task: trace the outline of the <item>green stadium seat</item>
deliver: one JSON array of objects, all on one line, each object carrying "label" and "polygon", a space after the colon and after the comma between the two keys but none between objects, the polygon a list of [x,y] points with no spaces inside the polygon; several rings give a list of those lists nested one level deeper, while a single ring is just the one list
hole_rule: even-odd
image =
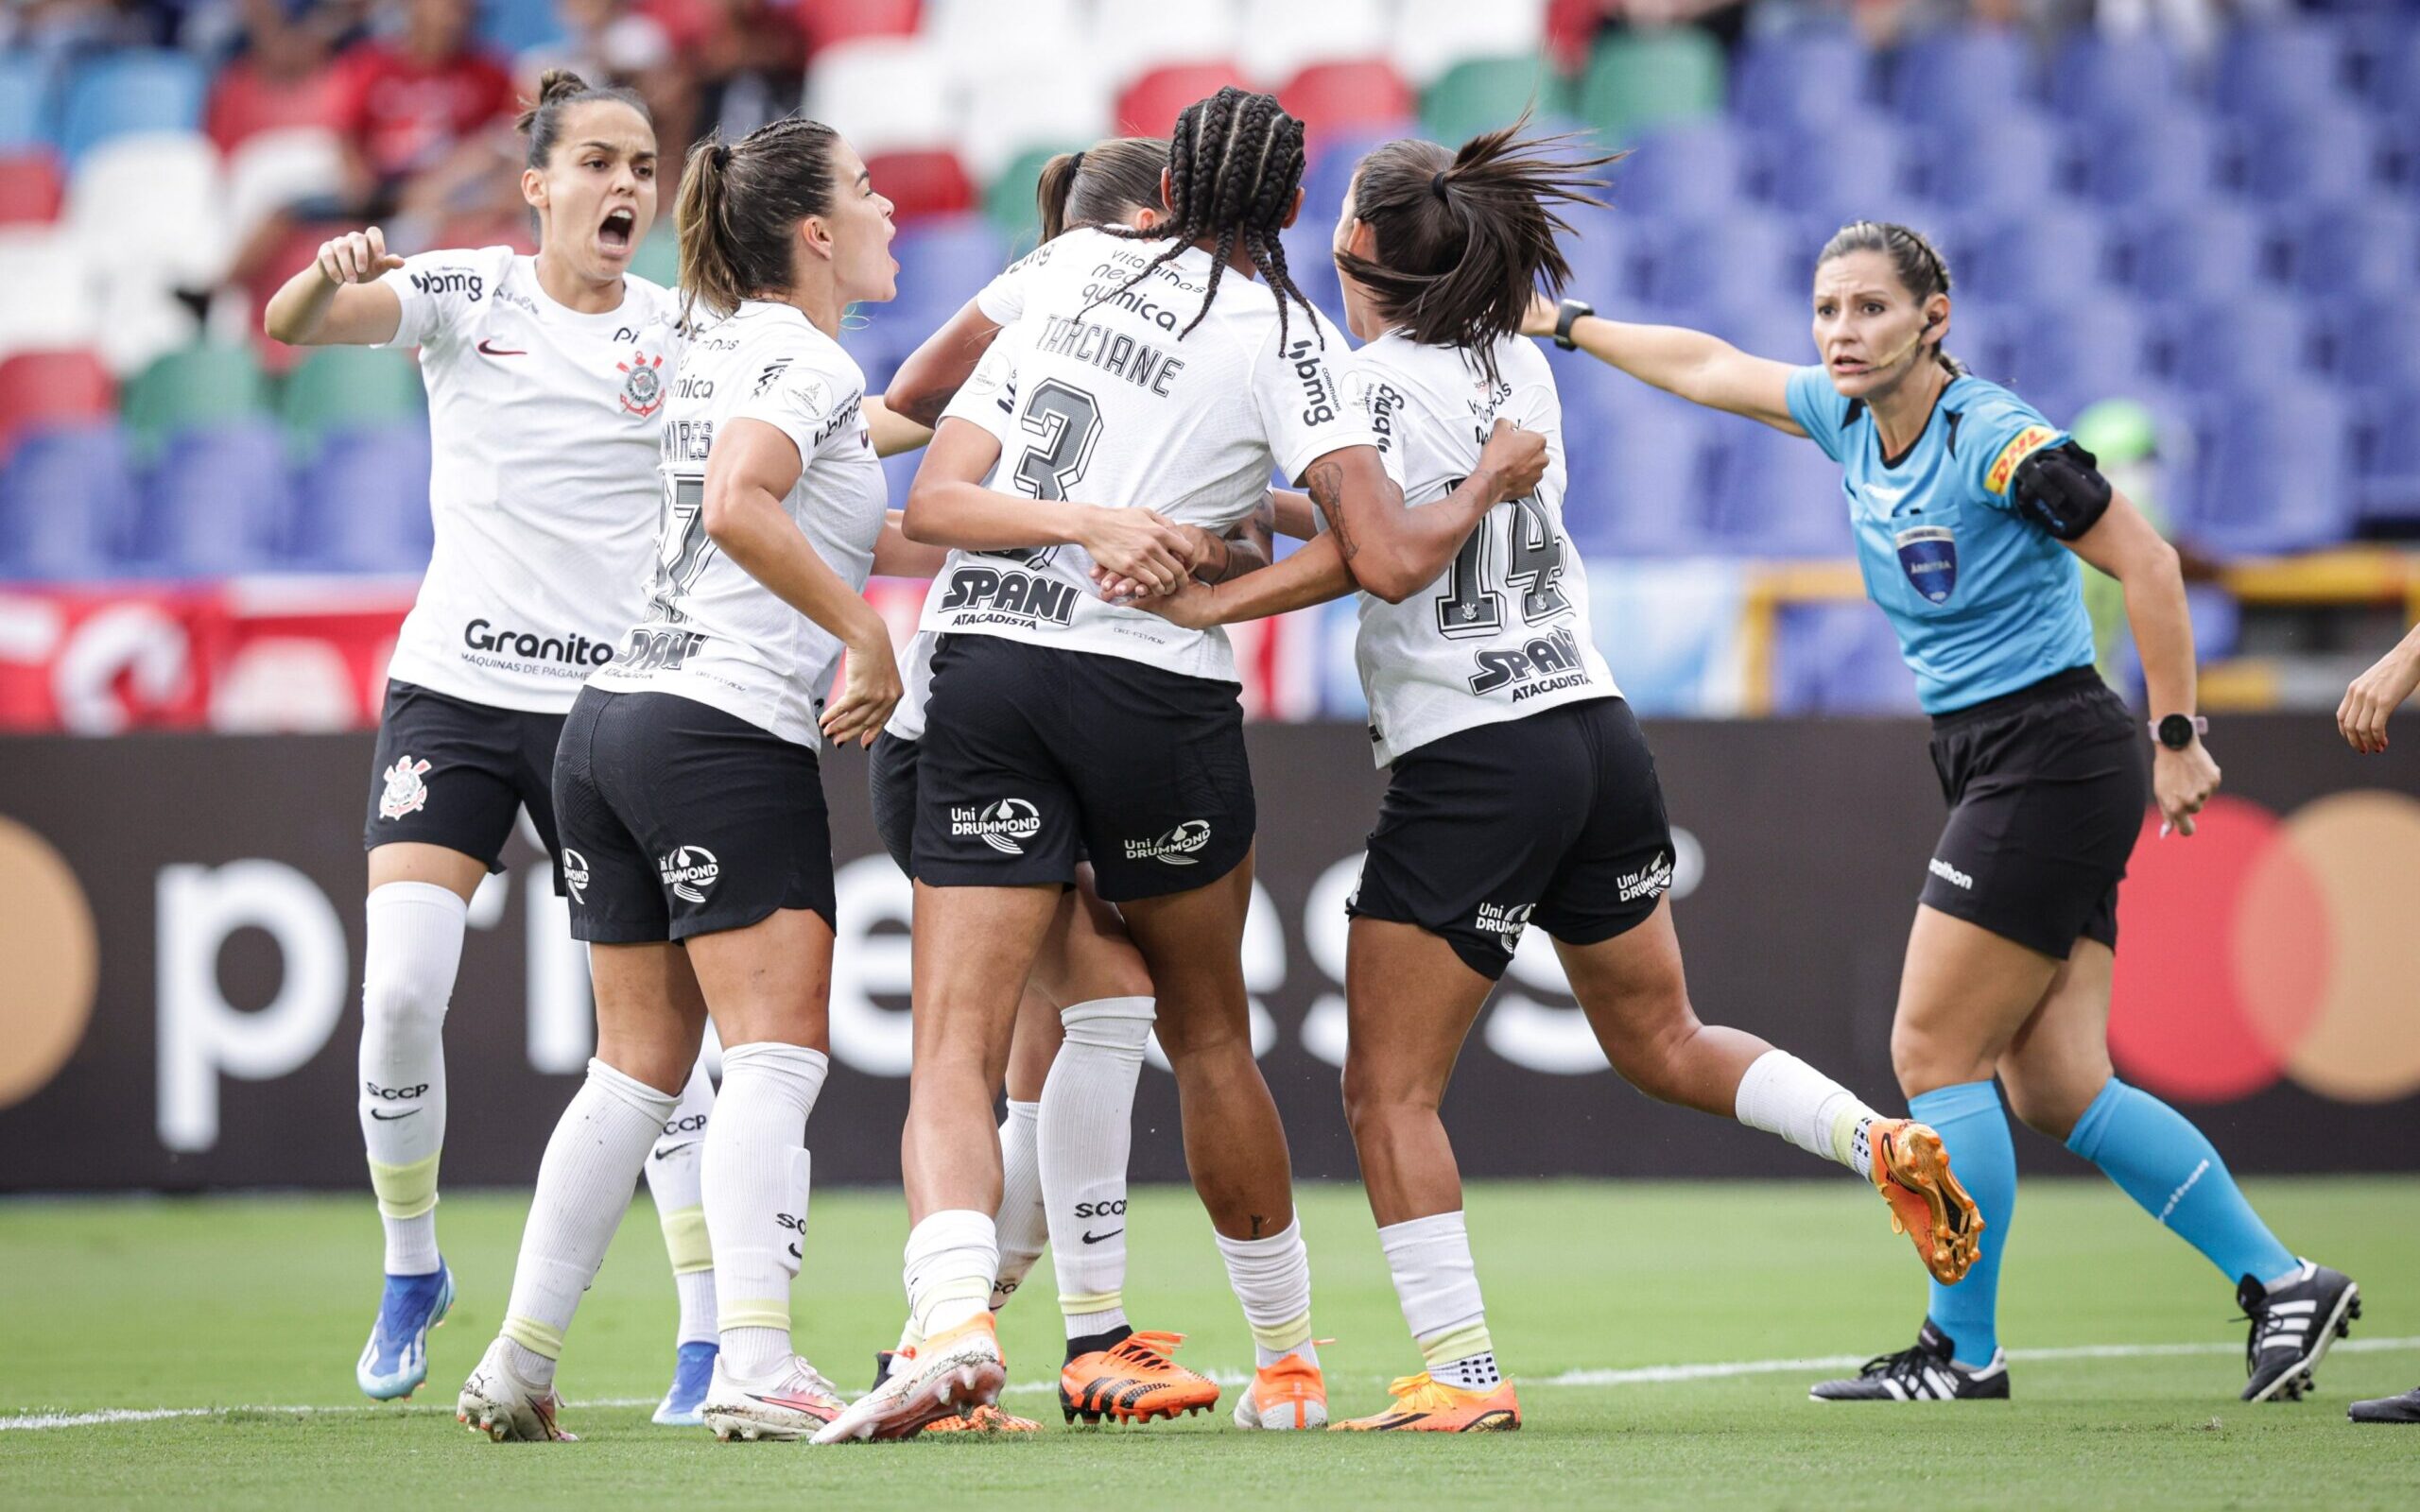
[{"label": "green stadium seat", "polygon": [[1453,66],[1423,94],[1420,112],[1424,135],[1442,144],[1455,146],[1480,131],[1512,125],[1527,108],[1541,121],[1567,111],[1567,87],[1544,59],[1533,57],[1470,58]]},{"label": "green stadium seat", "polygon": [[1627,140],[1660,123],[1719,112],[1724,105],[1725,61],[1720,45],[1708,33],[1687,27],[1659,31],[1619,33],[1606,39],[1597,48],[1578,93],[1578,112],[1582,119],[1618,140]]},{"label": "green stadium seat", "polygon": [[648,239],[644,240],[631,257],[629,271],[666,288],[676,287],[678,284],[678,241],[668,217],[658,221]]},{"label": "green stadium seat", "polygon": [[418,419],[425,407],[424,394],[415,366],[399,352],[372,348],[329,347],[313,351],[286,379],[278,405],[279,417],[298,448],[310,452],[331,431],[378,426]]},{"label": "green stadium seat", "polygon": [[1007,240],[1013,255],[1021,255],[1039,242],[1040,225],[1036,205],[1036,187],[1042,167],[1060,152],[1077,150],[1088,144],[1072,143],[1065,146],[1036,148],[1019,154],[986,188],[983,212]]},{"label": "green stadium seat", "polygon": [[270,404],[267,383],[254,352],[248,346],[203,343],[166,353],[151,363],[126,388],[123,404],[124,419],[139,452],[147,455],[179,433],[206,425],[216,426],[268,412]]}]

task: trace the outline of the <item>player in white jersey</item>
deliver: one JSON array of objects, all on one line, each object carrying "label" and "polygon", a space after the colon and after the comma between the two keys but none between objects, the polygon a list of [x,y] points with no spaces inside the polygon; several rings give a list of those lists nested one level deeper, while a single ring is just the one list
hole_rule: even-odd
[{"label": "player in white jersey", "polygon": [[[1254,819],[1233,659],[1222,636],[1188,631],[1092,594],[1094,565],[1167,589],[1184,574],[1226,567],[1221,546],[1162,560],[1165,524],[1196,526],[1212,542],[1261,506],[1272,463],[1357,508],[1372,503],[1406,519],[1364,427],[1343,410],[1325,351],[1341,344],[1287,278],[1277,234],[1299,209],[1303,129],[1270,97],[1229,89],[1184,111],[1174,128],[1161,191],[1167,217],[1147,232],[1073,230],[1033,254],[1013,374],[997,397],[962,391],[941,425],[908,503],[908,535],[957,548],[923,625],[938,633],[911,853],[917,887],[915,1063],[904,1155],[911,1218],[906,1271],[920,1356],[817,1437],[890,1436],[996,1390],[1005,1369],[986,1302],[995,1272],[1001,1169],[990,1114],[1018,999],[1081,851],[1150,967],[1161,1041],[1180,1080],[1190,1167],[1255,1337],[1260,1368],[1236,1414],[1246,1427],[1303,1428],[1324,1422],[1324,1387],[1311,1338],[1307,1257],[1294,1218],[1284,1133],[1253,1057],[1239,956]],[[1098,513],[1068,505],[1074,494],[1114,503],[1131,529],[1102,530]]]},{"label": "player in white jersey", "polygon": [[[1366,341],[1346,382],[1416,514],[1483,463],[1480,439],[1504,418],[1547,436],[1551,461],[1541,486],[1493,509],[1435,583],[1363,597],[1357,650],[1377,760],[1391,780],[1350,913],[1345,1106],[1389,1266],[1426,1369],[1393,1383],[1390,1408],[1339,1428],[1462,1433],[1519,1428],[1518,1397],[1497,1367],[1472,1261],[1455,1161],[1438,1109],[1458,1051],[1529,923],[1546,928],[1612,1066],[1648,1094],[1762,1127],[1873,1179],[1937,1271],[1952,1280],[1972,1261],[1975,1216],[1930,1128],[1880,1116],[1812,1067],[1740,1031],[1700,1023],[1689,1003],[1668,898],[1675,857],[1651,755],[1592,639],[1584,572],[1563,522],[1566,474],[1559,402],[1547,360],[1516,334],[1534,288],[1559,289],[1567,274],[1554,205],[1590,200],[1586,171],[1609,160],[1567,161],[1512,129],[1477,137],[1456,152],[1427,142],[1392,142],[1362,160],[1339,218],[1337,254],[1352,329]],[[1277,567],[1162,606],[1186,625],[1226,623],[1349,592],[1357,545],[1347,524]]]},{"label": "player in white jersey", "polygon": [[[522,188],[539,218],[541,251],[526,258],[504,247],[391,257],[377,228],[335,238],[268,305],[267,333],[288,343],[416,346],[430,401],[435,553],[392,658],[365,827],[369,893],[358,1111],[386,1235],[384,1297],[356,1379],[372,1399],[407,1397],[426,1376],[425,1336],[450,1307],[455,1284],[437,1246],[435,1209],[447,1105],[441,1034],[459,960],[468,902],[525,806],[543,845],[559,861],[550,777],[557,737],[581,680],[605,661],[641,605],[658,490],[654,471],[666,388],[679,358],[678,311],[672,292],[626,272],[657,211],[656,140],[643,105],[626,90],[590,90],[575,74],[550,71],[522,126],[529,144]],[[714,1349],[712,1272],[698,1214],[696,1141],[712,1107],[712,1085],[699,1069],[648,1168],[682,1297],[679,1356],[661,1420],[696,1420]]]},{"label": "player in white jersey", "polygon": [[559,1437],[553,1380],[564,1335],[712,1016],[723,1047],[723,1089],[705,1140],[700,1186],[717,1278],[720,1346],[702,1416],[718,1437],[795,1439],[838,1413],[838,1395],[789,1342],[789,1291],[803,1258],[809,1173],[803,1133],[826,1074],[835,883],[816,753],[821,739],[872,741],[900,693],[887,628],[860,593],[885,525],[885,490],[863,412],[863,375],[834,339],[848,305],[894,296],[890,214],[857,156],[828,126],[790,118],[730,145],[711,138],[690,153],[679,210],[683,292],[714,320],[696,331],[666,403],[656,573],[617,659],[593,675],[568,717],[553,768],[575,936],[591,943],[598,1052],[545,1151],[503,1328],[460,1392],[458,1417],[497,1439]]}]

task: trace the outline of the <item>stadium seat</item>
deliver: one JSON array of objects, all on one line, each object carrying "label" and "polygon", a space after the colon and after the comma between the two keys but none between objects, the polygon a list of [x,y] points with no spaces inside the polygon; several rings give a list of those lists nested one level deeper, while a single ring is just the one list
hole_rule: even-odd
[{"label": "stadium seat", "polygon": [[2127,282],[2147,299],[2159,302],[2183,303],[2202,301],[2254,286],[2261,279],[2264,258],[2264,236],[2254,215],[2240,206],[2213,201],[2156,214],[2133,225],[2124,237]]},{"label": "stadium seat", "polygon": [[1636,296],[1640,270],[1633,221],[1619,209],[1566,204],[1558,212],[1574,229],[1575,234],[1560,238],[1560,245],[1572,270],[1570,292],[1609,315]]},{"label": "stadium seat", "polygon": [[2350,429],[2343,404],[2325,388],[2302,383],[2279,383],[2252,391],[2223,396],[2211,403],[2198,485],[2179,526],[2197,544],[2222,555],[2259,555],[2304,550],[2345,541],[2352,533],[2357,509],[2349,474]]},{"label": "stadium seat", "polygon": [[829,45],[867,37],[908,37],[917,32],[922,0],[796,0],[791,10],[805,38],[810,55]]},{"label": "stadium seat", "polygon": [[1340,328],[1344,322],[1340,279],[1332,256],[1334,223],[1332,212],[1315,215],[1307,211],[1302,218],[1281,234],[1282,249],[1287,256],[1288,274],[1302,293]]},{"label": "stadium seat", "polygon": [[917,32],[939,51],[951,79],[970,84],[988,73],[1015,73],[1002,60],[1050,56],[1054,66],[1047,72],[1022,75],[1028,88],[1045,78],[1054,90],[1062,85],[1069,70],[1090,61],[1085,41],[1085,7],[1078,0],[1024,0],[1006,6],[994,0],[925,0]]},{"label": "stadium seat", "polygon": [[226,344],[202,344],[173,352],[155,360],[130,382],[125,390],[124,418],[139,452],[148,455],[170,438],[185,430],[234,424],[270,412],[266,380],[251,347]]},{"label": "stadium seat", "polygon": [[981,215],[967,214],[929,218],[901,230],[890,249],[900,265],[899,298],[888,305],[871,307],[870,318],[878,321],[894,318],[917,329],[919,339],[942,324],[1008,264],[1007,249],[997,229]]},{"label": "stadium seat", "polygon": [[1317,220],[1332,230],[1355,171],[1362,158],[1381,145],[1407,135],[1411,128],[1400,121],[1331,133],[1310,148],[1310,161],[1303,179],[1304,205],[1302,214],[1305,220]]},{"label": "stadium seat", "polygon": [[1249,77],[1268,88],[1316,64],[1382,57],[1392,26],[1385,0],[1319,0],[1313,5],[1298,0],[1238,0],[1238,25],[1235,56]]},{"label": "stadium seat", "polygon": [[1033,147],[1020,154],[991,180],[985,191],[983,211],[1005,242],[1011,257],[1029,249],[1039,241],[1040,218],[1037,198],[1040,172],[1053,156],[1088,146],[1088,142],[1071,142]]},{"label": "stadium seat", "polygon": [[154,575],[174,577],[207,577],[264,570],[271,566],[274,542],[291,512],[284,437],[273,422],[261,419],[185,431],[168,444],[153,471],[129,556]]},{"label": "stadium seat", "polygon": [[1708,531],[1725,552],[1759,558],[1837,557],[1851,546],[1841,469],[1809,440],[1754,422],[1723,426],[1713,460],[1713,488]]},{"label": "stadium seat", "polygon": [[667,288],[677,288],[679,277],[677,236],[668,218],[661,218],[632,255],[629,266],[630,273]]},{"label": "stadium seat", "polygon": [[[1199,3],[1172,4],[1167,0],[1096,0],[1089,37],[1094,54],[1115,80],[1128,84],[1159,70],[1234,59],[1238,43],[1238,17],[1231,0],[1202,0]],[[1166,134],[1167,125],[1139,134]]]},{"label": "stadium seat", "polygon": [[1794,365],[1804,365],[1818,360],[1812,341],[1810,308],[1806,301],[1775,296],[1758,298],[1743,296],[1705,307],[1674,310],[1664,313],[1671,323],[1707,332],[1750,354]]},{"label": "stadium seat", "polygon": [[478,9],[478,37],[495,50],[510,57],[533,49],[562,43],[566,35],[554,0],[483,0]]},{"label": "stadium seat", "polygon": [[1693,217],[1720,213],[1740,198],[1749,174],[1750,154],[1743,134],[1724,117],[1712,116],[1662,128],[1642,139],[1625,160],[1610,170],[1615,191],[1627,211],[1650,216]]},{"label": "stadium seat", "polygon": [[1926,133],[1932,149],[1921,155],[1920,181],[1925,199],[1956,213],[1985,212],[2027,213],[2063,191],[2066,142],[2048,120],[2031,111],[2013,110],[1954,129]]},{"label": "stadium seat", "polygon": [[223,273],[230,251],[225,219],[226,200],[216,149],[207,138],[194,133],[132,133],[111,137],[82,156],[69,184],[63,222],[84,256],[108,278],[139,278],[168,286],[207,287]]},{"label": "stadium seat", "polygon": [[136,490],[125,438],[112,421],[33,432],[23,438],[0,471],[0,580],[41,581],[89,579],[110,576],[135,508]]},{"label": "stadium seat", "polygon": [[[1395,67],[1416,88],[1426,90],[1470,60],[1537,59],[1543,47],[1546,0],[1402,0],[1391,28],[1389,46]],[[1510,124],[1509,115],[1496,124]]]},{"label": "stadium seat", "polygon": [[2055,403],[2065,409],[2100,398],[2134,393],[2153,382],[2150,359],[2151,334],[2133,301],[2113,293],[2061,301],[2053,318],[2021,320],[2011,330],[2012,349],[2006,374],[2010,386],[2040,406]]},{"label": "stadium seat", "polygon": [[2106,242],[2100,218],[2074,202],[2052,199],[1968,223],[1950,237],[1953,296],[1961,291],[2002,303],[2054,303],[2073,298],[2103,281],[2107,272]]},{"label": "stadium seat", "polygon": [[1453,65],[1427,86],[1421,98],[1422,134],[1443,145],[1456,146],[1481,132],[1513,124],[1528,111],[1542,128],[1565,112],[1565,85],[1542,57],[1531,56],[1470,58]]},{"label": "stadium seat", "polygon": [[2308,110],[2326,109],[2345,94],[2342,43],[2331,29],[2320,25],[2273,23],[2234,26],[2222,34],[2211,85],[2212,103],[2223,113],[2246,119],[2274,122]]},{"label": "stadium seat", "polygon": [[61,350],[93,346],[100,326],[100,307],[92,271],[68,235],[46,229],[0,231],[0,357],[27,350]]},{"label": "stadium seat", "polygon": [[2361,524],[2367,533],[2394,535],[2405,539],[2420,533],[2420,429],[2410,421],[2420,403],[2420,384],[2403,391],[2378,395],[2369,407],[2370,418],[2360,451],[2356,485]]},{"label": "stadium seat", "polygon": [[2342,107],[2300,112],[2292,117],[2247,128],[2243,134],[2242,188],[2259,204],[2318,205],[2364,198],[2379,194],[2386,160],[2377,130],[2364,112]]},{"label": "stadium seat", "polygon": [[971,209],[977,200],[973,183],[954,152],[944,149],[871,153],[866,156],[867,167],[876,190],[892,202],[895,220],[902,226],[922,218],[955,214]]},{"label": "stadium seat", "polygon": [[426,399],[414,364],[397,352],[372,348],[328,347],[313,350],[287,377],[278,400],[279,418],[297,445],[308,449],[337,429],[422,422]]},{"label": "stadium seat", "polygon": [[297,479],[293,524],[281,557],[290,565],[323,571],[391,573],[419,572],[426,567],[430,550],[429,480],[431,445],[424,423],[336,430]]},{"label": "stadium seat", "polygon": [[[1063,149],[1086,146],[1111,134],[1115,106],[1107,77],[1063,59],[1042,59],[1028,53],[1016,53],[995,70],[978,73],[969,79],[965,126],[959,143],[959,156],[977,181],[988,184],[1026,153],[1037,148]],[[1048,77],[1049,88],[1035,88],[1035,78]]]},{"label": "stadium seat", "polygon": [[247,138],[227,159],[225,170],[225,216],[231,245],[238,245],[272,215],[304,200],[333,197],[342,189],[344,169],[341,145],[335,133],[323,128],[295,127],[264,131]]},{"label": "stadium seat", "polygon": [[22,352],[0,361],[0,456],[4,456],[19,437],[29,429],[114,418],[117,384],[93,352],[80,351]]},{"label": "stadium seat", "polygon": [[2318,309],[2326,366],[2339,384],[2355,390],[2420,389],[2420,290],[2366,299],[2323,301]]},{"label": "stadium seat", "polygon": [[46,60],[28,53],[10,51],[0,54],[0,151],[14,153],[50,147],[54,139],[54,80]]},{"label": "stadium seat", "polygon": [[2296,290],[2313,299],[2333,300],[2390,295],[2420,286],[2420,218],[2411,208],[2380,199],[2370,199],[2281,214],[2272,221],[2286,253],[2290,280]]},{"label": "stadium seat", "polygon": [[2122,124],[2128,131],[2173,116],[2182,106],[2180,71],[2176,56],[2164,40],[2148,30],[2128,34],[2105,33],[2088,26],[2071,29],[2055,48],[2046,74],[2048,104],[2060,118],[2078,123]]},{"label": "stadium seat", "polygon": [[2266,290],[2243,290],[2202,305],[2171,305],[2162,317],[2165,365],[2171,381],[2187,390],[2208,392],[2251,391],[2266,386],[2289,382],[2316,365],[2317,349],[2299,306],[2290,299]]},{"label": "stadium seat", "polygon": [[1595,50],[1576,97],[1577,115],[1621,142],[1662,123],[1719,112],[1722,108],[1725,90],[1725,60],[1719,43],[1706,32],[1685,27],[1666,30],[1620,32],[1604,39]]},{"label": "stadium seat", "polygon": [[819,54],[808,73],[803,112],[813,120],[844,124],[849,142],[863,155],[943,148],[959,140],[958,94],[939,49],[925,39],[875,36],[838,43]]},{"label": "stadium seat", "polygon": [[134,133],[199,131],[207,82],[199,64],[182,53],[144,49],[130,49],[100,56],[76,69],[65,88],[60,126],[60,148],[72,165],[93,147],[113,137]]},{"label": "stadium seat", "polygon": [[1828,223],[1832,229],[1858,217],[1888,216],[1910,199],[1903,131],[1893,122],[1873,112],[1847,112],[1805,129],[1778,128],[1763,132],[1759,142],[1770,199],[1784,210]]},{"label": "stadium seat", "polygon": [[1677,556],[1720,551],[1705,522],[1711,418],[1685,403],[1659,393],[1593,359],[1557,363],[1569,475],[1564,516],[1576,544],[1583,553]]},{"label": "stadium seat", "polygon": [[46,226],[57,219],[62,198],[62,186],[56,167],[47,152],[36,150],[0,156],[0,227],[19,225]]},{"label": "stadium seat", "polygon": [[2194,203],[2214,195],[2224,155],[2221,133],[2207,115],[2183,109],[2125,122],[2121,129],[2113,129],[2100,118],[2070,115],[2069,150],[2079,167],[2083,193],[2091,200],[2112,210],[2153,211]]},{"label": "stadium seat", "polygon": [[1772,713],[1781,715],[1875,715],[1913,713],[1918,709],[1914,678],[1901,656],[1890,620],[1863,600],[1788,604],[1778,610],[1772,652],[1770,690]]},{"label": "stadium seat", "polygon": [[2014,30],[1978,26],[1948,26],[1920,34],[1894,52],[1889,60],[1888,100],[1904,119],[1934,128],[1954,128],[1986,120],[2028,107],[2032,66],[2025,37]]},{"label": "stadium seat", "polygon": [[2385,113],[2420,121],[2420,26],[2407,26],[2381,49],[2369,73],[2367,95]]},{"label": "stadium seat", "polygon": [[1669,308],[1692,307],[1794,291],[1805,282],[1791,229],[1782,217],[1753,206],[1738,206],[1720,215],[1651,228],[1646,294],[1651,303]]},{"label": "stadium seat", "polygon": [[1236,65],[1227,60],[1207,60],[1156,68],[1135,79],[1119,96],[1115,107],[1116,135],[1167,138],[1179,114],[1187,107],[1227,85],[1246,82]]},{"label": "stadium seat", "polygon": [[1761,129],[1788,131],[1815,127],[1869,110],[1874,99],[1875,56],[1854,33],[1846,28],[1810,27],[1750,39],[1739,51],[1731,94],[1735,113]]},{"label": "stadium seat", "polygon": [[1416,100],[1409,88],[1388,61],[1374,59],[1312,63],[1295,75],[1277,92],[1283,108],[1305,123],[1306,139],[1314,150],[1324,141],[1342,132],[1386,126],[1394,135],[1412,135]]}]

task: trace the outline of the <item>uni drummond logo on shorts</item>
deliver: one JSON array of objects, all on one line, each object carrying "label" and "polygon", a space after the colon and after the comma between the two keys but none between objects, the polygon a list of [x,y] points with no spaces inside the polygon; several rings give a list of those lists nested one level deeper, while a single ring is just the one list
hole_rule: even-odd
[{"label": "uni drummond logo on shorts", "polygon": [[1504,905],[1482,902],[1478,908],[1473,926],[1479,932],[1498,936],[1507,954],[1516,950],[1535,907],[1534,903]]},{"label": "uni drummond logo on shorts", "polygon": [[1172,866],[1189,866],[1197,864],[1197,854],[1205,848],[1211,836],[1211,826],[1206,820],[1184,820],[1162,836],[1149,840],[1127,839],[1122,842],[1124,860],[1157,860]]},{"label": "uni drummond logo on shorts", "polygon": [[719,864],[714,853],[700,846],[678,846],[659,859],[660,881],[679,898],[691,902],[702,903],[718,879]]},{"label": "uni drummond logo on shorts", "polygon": [[1637,871],[1618,877],[1616,883],[1619,901],[1625,902],[1660,896],[1670,888],[1673,879],[1673,865],[1669,854],[1659,852],[1655,860]]},{"label": "uni drummond logo on shorts", "polygon": [[1944,858],[1933,857],[1928,864],[1928,871],[1961,889],[1971,891],[1973,887],[1973,880],[1971,876],[1959,870]]},{"label": "uni drummond logo on shorts", "polygon": [[1008,798],[978,808],[971,806],[950,806],[950,833],[953,838],[975,837],[1002,854],[1025,855],[1024,843],[1037,836],[1042,824],[1036,805],[1023,799]]},{"label": "uni drummond logo on shorts", "polygon": [[584,890],[590,880],[589,866],[583,854],[573,849],[565,848],[562,850],[561,869],[567,894],[573,902],[585,905]]}]

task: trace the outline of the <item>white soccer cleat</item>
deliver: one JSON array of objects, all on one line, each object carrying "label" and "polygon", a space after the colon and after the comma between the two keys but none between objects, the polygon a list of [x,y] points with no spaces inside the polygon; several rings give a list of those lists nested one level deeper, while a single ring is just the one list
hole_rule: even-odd
[{"label": "white soccer cleat", "polygon": [[576,1435],[559,1427],[560,1399],[550,1387],[542,1389],[517,1377],[506,1363],[506,1339],[493,1340],[458,1396],[457,1420],[495,1441],[575,1441]]},{"label": "white soccer cleat", "polygon": [[718,1441],[792,1441],[817,1433],[842,1412],[844,1404],[836,1387],[804,1357],[796,1355],[766,1376],[743,1379],[729,1372],[718,1356],[701,1411],[702,1421]]},{"label": "white soccer cleat", "polygon": [[1006,1380],[1005,1361],[998,1343],[992,1315],[987,1312],[894,1356],[889,1376],[873,1391],[850,1406],[812,1437],[815,1444],[907,1437],[931,1423],[994,1401]]}]

